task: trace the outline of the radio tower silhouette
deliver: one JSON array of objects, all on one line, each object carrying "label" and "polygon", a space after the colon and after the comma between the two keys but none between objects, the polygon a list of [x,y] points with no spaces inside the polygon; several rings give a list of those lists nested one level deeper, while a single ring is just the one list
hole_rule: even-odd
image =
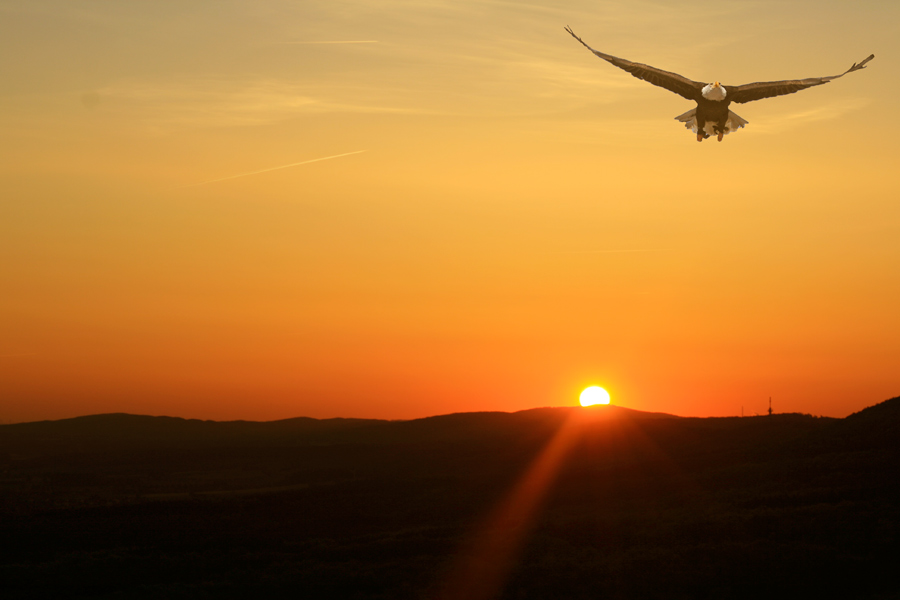
[{"label": "radio tower silhouette", "polygon": [[773,413],[772,406],[772,401],[771,397],[769,399],[769,403],[768,414],[770,417]]}]

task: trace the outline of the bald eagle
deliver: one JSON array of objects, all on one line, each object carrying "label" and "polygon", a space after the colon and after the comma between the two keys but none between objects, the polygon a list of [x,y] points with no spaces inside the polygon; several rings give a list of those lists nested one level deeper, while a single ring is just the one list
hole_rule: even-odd
[{"label": "bald eagle", "polygon": [[824,84],[852,72],[865,68],[866,64],[874,58],[874,53],[859,63],[855,63],[845,72],[834,76],[767,82],[758,82],[735,86],[721,85],[718,81],[707,84],[691,80],[680,75],[643,64],[633,62],[600,52],[590,47],[567,26],[566,31],[598,57],[642,80],[666,89],[697,103],[696,107],[674,118],[696,133],[698,143],[715,134],[720,143],[725,135],[745,126],[748,122],[728,109],[731,102],[742,103],[793,93],[811,87]]}]

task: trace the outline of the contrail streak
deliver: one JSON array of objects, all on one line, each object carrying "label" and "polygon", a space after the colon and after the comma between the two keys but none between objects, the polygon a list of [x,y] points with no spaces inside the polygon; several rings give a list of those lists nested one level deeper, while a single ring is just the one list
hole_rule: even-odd
[{"label": "contrail streak", "polygon": [[300,41],[278,42],[278,44],[291,45],[300,45],[323,44],[361,44],[380,43],[376,40],[346,40],[342,41]]},{"label": "contrail streak", "polygon": [[558,251],[553,254],[618,254],[637,253],[660,252],[668,251],[665,249],[613,249],[611,250],[580,250]]},{"label": "contrail streak", "polygon": [[337,155],[330,156],[303,161],[275,167],[219,178],[185,186],[186,187],[192,187],[248,176],[292,167],[307,164],[323,161],[366,152],[366,150],[360,150]]}]

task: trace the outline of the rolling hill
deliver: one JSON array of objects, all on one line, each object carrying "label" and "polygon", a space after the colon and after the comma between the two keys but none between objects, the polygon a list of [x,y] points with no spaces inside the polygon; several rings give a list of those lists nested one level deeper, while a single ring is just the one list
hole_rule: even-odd
[{"label": "rolling hill", "polygon": [[[684,418],[615,407],[538,409],[511,413],[464,413],[407,421],[301,418],[270,422],[217,422],[118,414],[0,426],[0,570],[6,597],[195,597],[446,598],[461,558],[478,540],[499,536],[519,541],[510,557],[488,555],[482,562],[509,562],[497,594],[504,598],[750,598],[761,594],[844,595],[861,598],[897,597],[891,572],[896,554],[900,492],[900,398],[894,398],[841,420],[793,414],[746,418]],[[497,528],[488,519],[521,491],[538,465],[549,465],[528,518]],[[550,448],[563,448],[549,461]]]}]

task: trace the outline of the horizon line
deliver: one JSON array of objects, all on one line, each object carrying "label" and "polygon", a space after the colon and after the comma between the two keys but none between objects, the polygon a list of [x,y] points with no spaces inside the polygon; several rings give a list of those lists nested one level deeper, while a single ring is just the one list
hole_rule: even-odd
[{"label": "horizon line", "polygon": [[[771,416],[766,414],[744,415],[694,416],[686,416],[663,412],[642,410],[611,403],[607,405],[593,405],[585,407],[578,405],[542,406],[509,411],[499,410],[485,410],[461,411],[407,418],[349,417],[345,416],[325,417],[295,416],[263,420],[241,419],[214,419],[157,414],[146,414],[117,411],[85,414],[68,417],[9,422],[0,421],[0,425],[8,425],[63,421],[84,418],[110,416],[175,419],[187,421],[195,421],[221,423],[233,423],[238,422],[264,424],[299,419],[308,419],[317,421],[342,420],[374,421],[387,423],[392,422],[406,422],[458,415],[473,415],[491,413],[499,413],[509,415],[538,410],[571,410],[590,411],[605,410],[610,408],[621,409],[627,411],[677,419],[709,419],[766,417]],[[832,417],[824,415],[807,415],[816,418],[843,419],[847,417]],[[773,415],[805,415],[808,413],[784,412]],[[863,410],[893,399],[892,398],[861,409]]]}]

